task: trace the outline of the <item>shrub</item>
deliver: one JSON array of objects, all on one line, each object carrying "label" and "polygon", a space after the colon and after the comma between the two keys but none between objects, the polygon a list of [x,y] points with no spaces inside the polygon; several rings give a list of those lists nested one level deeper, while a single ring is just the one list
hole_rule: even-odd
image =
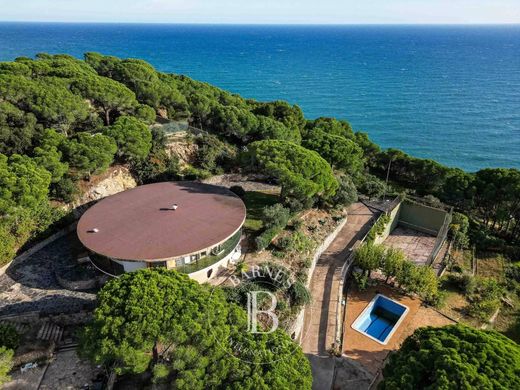
[{"label": "shrub", "polygon": [[396,277],[402,271],[403,263],[407,260],[403,252],[399,250],[392,248],[387,249],[383,267],[383,271],[386,277],[386,283],[392,277]]},{"label": "shrub", "polygon": [[505,271],[506,278],[507,278],[516,282],[520,283],[520,262],[516,262],[518,263],[508,264]]},{"label": "shrub", "polygon": [[453,216],[452,221],[450,225],[450,230],[453,242],[455,246],[461,248],[465,248],[469,246],[469,239],[468,234],[469,224],[469,220],[467,216],[463,214],[454,212]]},{"label": "shrub", "polygon": [[69,203],[73,202],[75,198],[79,191],[76,182],[72,178],[68,176],[64,176],[56,183],[52,185],[52,189],[51,193],[54,198],[64,201],[65,203]]},{"label": "shrub", "polygon": [[492,314],[500,307],[501,303],[500,299],[503,295],[504,291],[503,287],[494,279],[489,278],[487,279],[482,279],[478,278],[472,293],[468,298],[470,303],[468,307],[468,312],[470,315],[483,321],[487,321]]},{"label": "shrub", "polygon": [[363,273],[360,273],[357,272],[353,273],[354,280],[357,287],[360,291],[365,291],[368,286],[368,281],[369,279],[367,275]]},{"label": "shrub", "polygon": [[387,225],[390,221],[390,216],[386,214],[382,214],[377,220],[368,233],[366,239],[367,242],[374,242],[375,239],[385,231]]},{"label": "shrub", "polygon": [[381,180],[375,176],[370,174],[366,175],[360,175],[356,183],[359,191],[369,197],[369,199],[381,197],[384,193],[386,189],[386,184]]},{"label": "shrub", "polygon": [[232,192],[241,198],[242,198],[245,196],[246,192],[242,186],[236,185],[234,185],[229,188],[231,192]]},{"label": "shrub", "polygon": [[268,247],[276,235],[280,232],[280,228],[276,227],[272,227],[267,229],[258,236],[257,237],[256,236],[255,243],[257,250],[263,250]]},{"label": "shrub", "polygon": [[282,237],[278,242],[278,246],[282,249],[284,249],[289,252],[293,252],[303,254],[309,253],[313,247],[313,241],[302,232],[298,231],[288,236]]},{"label": "shrub", "polygon": [[264,207],[262,211],[263,220],[264,226],[268,229],[274,227],[278,227],[282,229],[286,226],[289,220],[291,213],[289,209],[284,207],[281,203],[276,203],[276,204],[269,206]]},{"label": "shrub", "polygon": [[282,289],[283,290],[289,287],[291,283],[290,284],[291,272],[287,268],[279,264],[268,261],[263,263],[259,266],[260,270],[260,276],[254,279],[255,282],[265,282],[275,287],[276,290]]},{"label": "shrub", "polygon": [[385,249],[380,245],[374,245],[370,243],[365,243],[357,249],[354,253],[354,259],[355,265],[362,269],[364,272],[368,272],[370,274],[371,271],[378,269],[382,266],[385,255]]},{"label": "shrub", "polygon": [[16,330],[12,325],[6,324],[0,324],[0,345],[9,349],[15,350],[19,345],[20,340],[20,336]]},{"label": "shrub", "polygon": [[0,386],[1,386],[10,380],[9,373],[11,370],[13,365],[12,362],[13,356],[14,354],[12,350],[5,348],[7,347],[0,346]]},{"label": "shrub", "polygon": [[308,278],[307,268],[309,268],[310,267],[306,267],[301,269],[300,269],[296,272],[295,276],[296,280],[300,281],[300,282],[305,284],[307,282]]},{"label": "shrub", "polygon": [[289,291],[291,302],[293,307],[298,307],[306,305],[311,302],[311,295],[309,291],[305,285],[301,281],[296,281],[290,286]]},{"label": "shrub", "polygon": [[344,175],[337,177],[339,187],[332,199],[335,206],[348,206],[358,201],[358,195],[357,190],[355,186],[350,177],[346,175]]}]

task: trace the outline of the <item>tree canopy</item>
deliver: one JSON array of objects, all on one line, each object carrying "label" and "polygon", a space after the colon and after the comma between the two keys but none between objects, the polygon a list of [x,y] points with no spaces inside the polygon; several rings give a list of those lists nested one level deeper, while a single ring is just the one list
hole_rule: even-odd
[{"label": "tree canopy", "polygon": [[116,142],[111,138],[105,135],[98,133],[94,134],[86,133],[78,133],[74,139],[70,140],[67,144],[65,153],[71,166],[75,168],[80,172],[85,173],[89,175],[97,172],[101,172],[107,169],[113,161],[117,148]]},{"label": "tree canopy", "polygon": [[306,134],[303,142],[303,146],[309,149],[317,152],[334,168],[343,170],[347,173],[354,174],[360,172],[363,167],[363,150],[353,141],[342,136],[328,133],[319,129],[314,129]]},{"label": "tree canopy", "polygon": [[87,79],[83,78],[77,80],[72,83],[72,91],[76,91],[85,98],[90,99],[103,113],[106,126],[111,125],[111,112],[116,111],[120,115],[133,109],[139,105],[133,92],[124,85],[109,78],[97,76],[92,76]]},{"label": "tree canopy", "polygon": [[[93,322],[86,327],[81,346],[82,353],[98,364],[115,364],[119,373],[141,373],[149,369],[156,372],[155,367],[160,367],[163,379],[180,389],[228,388],[237,389],[260,389],[279,388],[310,389],[312,380],[309,364],[299,347],[282,331],[256,337],[247,332],[247,319],[244,311],[236,305],[227,302],[221,289],[212,292],[207,286],[202,286],[185,275],[164,269],[153,269],[128,273],[107,283],[98,295],[98,306],[94,313]],[[256,353],[247,354],[234,350],[233,343],[237,343]],[[260,364],[263,360],[267,358],[268,364]]]},{"label": "tree canopy", "polygon": [[105,130],[105,134],[115,140],[118,148],[117,155],[124,160],[128,161],[134,159],[140,160],[146,158],[150,152],[152,145],[152,134],[148,126],[135,117],[127,116],[122,116],[117,119],[113,126],[110,127]]},{"label": "tree canopy", "polygon": [[453,325],[440,328],[427,327],[417,329],[414,334],[407,338],[398,351],[390,355],[390,359],[383,372],[384,379],[379,388],[387,390],[442,389],[511,389],[520,388],[520,347],[513,341],[494,331],[483,331],[461,325]]},{"label": "tree canopy", "polygon": [[282,198],[294,198],[300,200],[312,199],[316,197],[326,199],[334,195],[338,187],[338,183],[328,163],[317,153],[293,143],[277,140],[256,141],[248,145],[250,165],[279,180],[282,190]]}]

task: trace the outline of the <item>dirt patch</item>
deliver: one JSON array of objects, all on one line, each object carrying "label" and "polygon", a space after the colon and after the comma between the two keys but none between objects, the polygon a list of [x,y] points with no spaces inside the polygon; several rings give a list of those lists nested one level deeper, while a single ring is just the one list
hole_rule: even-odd
[{"label": "dirt patch", "polygon": [[92,388],[94,383],[102,374],[102,369],[97,367],[86,361],[79,358],[75,350],[56,353],[50,363],[44,376],[39,389],[43,390],[60,389],[75,389]]},{"label": "dirt patch", "polygon": [[[430,326],[438,327],[456,323],[435,310],[424,305],[421,300],[403,294],[387,285],[379,283],[362,291],[353,288],[348,292],[346,302],[346,310],[343,339],[343,352],[349,357],[359,362],[371,373],[375,375],[383,366],[386,358],[390,352],[399,348],[403,341],[419,327]],[[386,345],[380,344],[352,328],[353,323],[377,294],[382,294],[408,307],[409,311]]]}]

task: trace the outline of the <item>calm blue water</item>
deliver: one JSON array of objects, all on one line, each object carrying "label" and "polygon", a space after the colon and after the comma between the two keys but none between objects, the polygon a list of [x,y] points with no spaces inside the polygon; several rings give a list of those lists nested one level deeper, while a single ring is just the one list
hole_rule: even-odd
[{"label": "calm blue water", "polygon": [[162,71],[180,73],[211,83],[244,96],[264,100],[283,99],[300,105],[307,117],[330,116],[348,119],[357,130],[367,131],[373,140],[385,147],[397,147],[416,156],[432,158],[448,165],[471,170],[493,166],[520,168],[520,26],[491,27],[345,26],[232,26],[57,24],[0,23],[0,60],[11,60],[18,56],[32,56],[39,52],[68,53],[79,57],[88,50],[124,57],[139,57],[147,60]]}]

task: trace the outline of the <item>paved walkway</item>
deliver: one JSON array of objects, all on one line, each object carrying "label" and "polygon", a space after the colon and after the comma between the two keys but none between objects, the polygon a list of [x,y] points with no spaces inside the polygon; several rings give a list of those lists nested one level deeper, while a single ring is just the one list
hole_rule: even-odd
[{"label": "paved walkway", "polygon": [[82,309],[92,307],[96,297],[94,293],[80,292],[63,289],[58,283],[54,275],[55,267],[74,259],[74,241],[70,235],[58,239],[26,259],[13,261],[4,274],[0,276],[0,316],[7,315],[21,314],[34,311],[40,311],[44,314],[69,313],[81,311]]},{"label": "paved walkway", "polygon": [[310,308],[306,310],[302,346],[304,353],[321,356],[328,356],[327,350],[331,347],[335,340],[336,328],[336,317],[338,294],[340,279],[340,270],[351,248],[357,240],[362,238],[370,226],[370,222],[376,211],[369,208],[361,203],[355,203],[349,209],[346,225],[319,259],[313,274],[310,286],[312,301]]}]

